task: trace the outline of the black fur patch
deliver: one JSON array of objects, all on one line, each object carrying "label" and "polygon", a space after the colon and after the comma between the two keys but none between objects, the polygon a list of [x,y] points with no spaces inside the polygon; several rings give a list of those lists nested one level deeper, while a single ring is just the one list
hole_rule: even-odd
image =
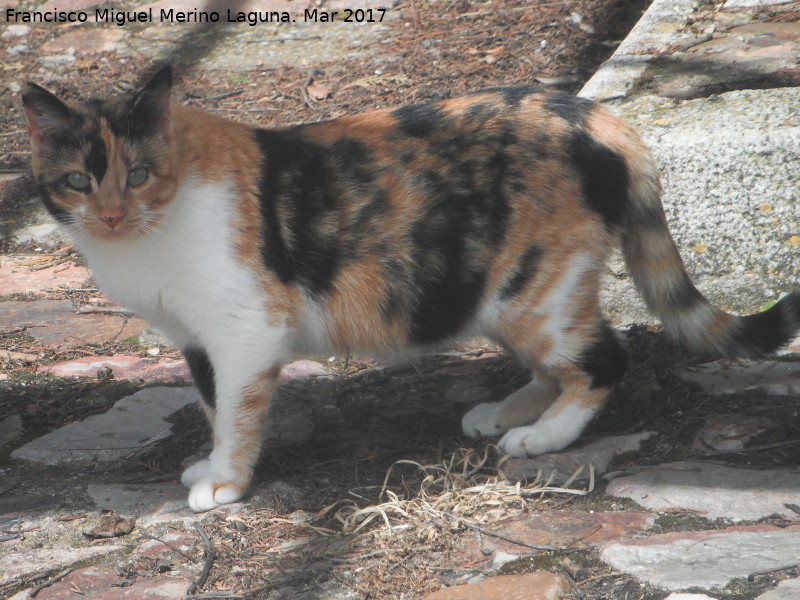
[{"label": "black fur patch", "polygon": [[262,254],[265,265],[276,273],[283,284],[301,284],[316,296],[326,294],[338,269],[338,255],[339,201],[329,157],[323,147],[306,140],[295,130],[255,130],[255,137],[263,155],[262,172],[259,184],[259,195],[263,217],[264,239]]},{"label": "black fur patch", "polygon": [[92,174],[97,182],[101,182],[106,172],[108,166],[106,150],[106,146],[102,138],[98,135],[92,135],[89,141],[90,149],[85,159],[84,164],[86,171]]},{"label": "black fur patch", "polygon": [[59,222],[64,225],[68,225],[72,223],[73,219],[68,212],[53,201],[45,185],[39,185],[38,188],[40,198],[43,204],[50,214]]},{"label": "black fur patch", "polygon": [[600,215],[608,228],[615,228],[621,225],[629,202],[628,186],[629,178],[628,169],[622,156],[599,143],[583,130],[577,129],[571,133],[566,145],[568,157],[577,170],[581,183],[583,199],[591,209]]},{"label": "black fur patch", "polygon": [[499,293],[500,299],[505,300],[512,298],[521,292],[536,273],[543,251],[542,247],[538,245],[532,245],[519,259],[514,274],[502,288]]},{"label": "black fur patch", "polygon": [[547,110],[557,115],[571,124],[576,125],[584,125],[587,114],[591,111],[595,104],[593,101],[567,94],[556,93],[548,96],[544,105]]},{"label": "black fur patch", "polygon": [[216,405],[215,376],[215,371],[213,366],[206,351],[202,348],[191,346],[184,349],[183,353],[186,359],[196,386],[206,404],[214,409]]},{"label": "black fur patch", "polygon": [[794,338],[800,330],[800,291],[796,291],[783,298],[768,310],[741,318],[742,327],[734,333],[733,340],[735,346],[733,356],[757,357],[772,353],[781,348]]},{"label": "black fur patch", "polygon": [[406,106],[398,108],[393,111],[393,115],[398,121],[399,126],[402,132],[410,136],[420,138],[429,136],[442,127],[447,119],[439,107],[436,104],[427,103]]},{"label": "black fur patch", "polygon": [[593,342],[583,350],[577,364],[591,379],[590,389],[609,387],[619,382],[624,375],[627,365],[627,353],[613,331],[608,324],[603,323]]},{"label": "black fur patch", "polygon": [[474,95],[488,93],[497,93],[501,95],[506,105],[510,107],[515,107],[519,105],[523,99],[531,95],[546,93],[542,89],[531,86],[526,86],[491,87],[475,91],[468,95]]}]

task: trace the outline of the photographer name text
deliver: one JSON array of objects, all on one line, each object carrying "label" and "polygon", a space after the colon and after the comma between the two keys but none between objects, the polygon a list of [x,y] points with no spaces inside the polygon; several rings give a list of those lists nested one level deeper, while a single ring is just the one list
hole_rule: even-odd
[{"label": "photographer name text", "polygon": [[89,22],[112,23],[118,26],[149,23],[245,23],[251,26],[268,23],[283,23],[299,21],[321,23],[341,22],[348,23],[381,23],[388,9],[354,9],[332,10],[305,9],[302,15],[295,16],[287,11],[239,11],[228,9],[224,12],[197,10],[183,11],[172,9],[118,10],[111,8],[99,8],[92,11],[61,11],[57,9],[41,11],[22,11],[6,8],[6,23],[84,23]]}]

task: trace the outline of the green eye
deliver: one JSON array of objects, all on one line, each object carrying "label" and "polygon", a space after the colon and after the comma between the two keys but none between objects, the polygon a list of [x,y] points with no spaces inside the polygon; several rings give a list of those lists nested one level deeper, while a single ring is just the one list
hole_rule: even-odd
[{"label": "green eye", "polygon": [[67,175],[67,184],[72,188],[77,191],[84,192],[90,190],[90,181],[88,176],[82,173],[78,172],[72,172]]},{"label": "green eye", "polygon": [[140,185],[145,182],[148,177],[148,173],[147,169],[142,167],[130,169],[127,175],[126,184],[131,187],[135,187]]}]

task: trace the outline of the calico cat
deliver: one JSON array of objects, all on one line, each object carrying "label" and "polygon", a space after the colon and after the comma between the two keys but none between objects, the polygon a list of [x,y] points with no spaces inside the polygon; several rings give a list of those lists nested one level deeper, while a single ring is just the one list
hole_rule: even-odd
[{"label": "calico cat", "polygon": [[259,129],[170,103],[171,71],[167,66],[131,97],[92,100],[71,108],[38,85],[27,83],[22,97],[33,149],[33,169],[43,202],[83,251],[102,289],[164,331],[185,354],[215,432],[212,454],[183,473],[191,508],[200,511],[239,499],[248,489],[271,396],[281,365],[298,355],[348,350],[424,349],[459,336],[484,335],[502,345],[533,370],[533,380],[501,403],[477,405],[462,420],[466,435],[501,435],[500,449],[517,457],[562,449],[576,439],[624,373],[627,355],[598,306],[598,291],[606,258],[620,244],[636,285],[669,334],[698,351],[727,356],[756,356],[785,345],[800,328],[800,292],[793,292],[768,311],[748,317],[733,316],[713,308],[692,285],[667,228],[654,159],[630,126],[589,100],[522,87],[494,88],[438,103],[412,105],[277,130]]}]

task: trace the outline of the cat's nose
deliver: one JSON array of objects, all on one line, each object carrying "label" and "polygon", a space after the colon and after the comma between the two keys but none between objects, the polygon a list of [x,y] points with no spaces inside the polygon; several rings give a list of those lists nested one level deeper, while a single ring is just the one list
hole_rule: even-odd
[{"label": "cat's nose", "polygon": [[100,219],[108,225],[112,230],[125,218],[125,213],[121,211],[106,211],[98,215]]}]

